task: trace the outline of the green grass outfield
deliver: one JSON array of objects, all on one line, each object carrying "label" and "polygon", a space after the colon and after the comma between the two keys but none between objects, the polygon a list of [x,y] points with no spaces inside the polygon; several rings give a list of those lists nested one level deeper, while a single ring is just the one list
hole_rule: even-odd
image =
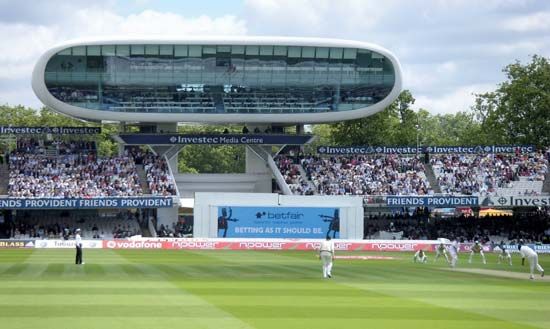
[{"label": "green grass outfield", "polygon": [[[281,251],[209,251],[85,250],[85,266],[73,266],[74,250],[0,250],[0,328],[66,329],[110,328],[268,328],[287,329],[414,328],[432,329],[445,328],[550,328],[550,280],[528,280],[527,268],[520,266],[519,256],[514,256],[514,266],[496,265],[496,254],[487,255],[490,264],[483,266],[477,257],[472,265],[466,264],[467,255],[460,255],[459,268],[478,268],[522,272],[521,278],[509,278],[447,270],[443,261],[433,265],[433,253],[428,264],[412,264],[410,253],[391,254],[385,253],[377,255],[398,256],[400,260],[336,260],[333,271],[334,279],[321,279],[321,263],[313,252]],[[542,255],[540,264],[550,272],[550,256]]]}]

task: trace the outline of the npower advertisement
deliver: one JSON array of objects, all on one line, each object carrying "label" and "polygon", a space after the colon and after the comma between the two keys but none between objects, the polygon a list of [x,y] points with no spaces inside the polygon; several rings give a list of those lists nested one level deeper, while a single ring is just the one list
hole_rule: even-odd
[{"label": "npower advertisement", "polygon": [[[222,238],[209,239],[195,238],[141,238],[143,239],[115,240],[82,240],[84,249],[137,249],[176,250],[291,250],[312,251],[319,250],[322,240],[318,239],[256,239]],[[334,244],[336,251],[366,251],[413,252],[421,249],[432,253],[441,241],[435,240],[353,240],[335,239]],[[0,249],[9,248],[40,248],[63,249],[75,248],[75,240],[0,240]],[[539,254],[550,253],[550,244],[527,244]],[[458,248],[461,253],[470,253],[473,243],[461,243]],[[507,249],[511,252],[517,252],[517,245],[506,245]],[[492,252],[491,245],[484,245],[482,249],[486,252]]]},{"label": "npower advertisement", "polygon": [[[321,244],[320,240],[310,239],[242,239],[219,238],[215,239],[159,239],[133,240],[103,240],[103,248],[110,249],[171,249],[194,250],[309,250],[313,251],[319,249]],[[401,241],[389,240],[372,240],[368,241],[346,240],[334,240],[335,249],[341,251],[415,251],[419,249],[423,249],[427,251],[433,251],[437,241],[425,240],[414,241],[408,240]]]}]

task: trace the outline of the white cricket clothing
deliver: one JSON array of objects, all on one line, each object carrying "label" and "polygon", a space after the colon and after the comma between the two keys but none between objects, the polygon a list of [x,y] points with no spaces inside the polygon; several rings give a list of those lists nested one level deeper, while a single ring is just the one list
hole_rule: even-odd
[{"label": "white cricket clothing", "polygon": [[334,243],[330,240],[325,240],[321,242],[320,251],[320,252],[327,251],[331,253],[334,253]]},{"label": "white cricket clothing", "polygon": [[471,248],[471,250],[469,258],[469,263],[472,263],[472,258],[475,253],[479,253],[482,259],[483,264],[486,264],[486,259],[483,251],[483,247],[478,243],[475,243]]},{"label": "white cricket clothing", "polygon": [[76,246],[81,247],[82,247],[82,240],[80,234],[77,233],[75,236],[75,240]]},{"label": "white cricket clothing", "polygon": [[449,259],[446,248],[443,244],[440,244],[436,249],[436,255],[434,261],[435,262],[437,261],[439,257],[444,256],[448,264],[449,260]]},{"label": "white cricket clothing", "polygon": [[451,245],[449,245],[448,249],[450,256],[451,254],[450,266],[454,268],[456,265],[458,258],[458,253],[459,247],[457,242],[455,241],[453,241]]},{"label": "white cricket clothing", "polygon": [[326,240],[322,242],[321,243],[319,254],[323,264],[323,277],[325,278],[333,276],[331,272],[333,264],[332,262],[334,254],[334,243],[330,240]]},{"label": "white cricket clothing", "polygon": [[413,257],[414,262],[418,262],[417,261],[424,263],[427,262],[427,258],[425,253],[418,250],[414,255],[414,259]]},{"label": "white cricket clothing", "polygon": [[529,246],[523,245],[520,249],[520,253],[522,257],[523,258],[527,258],[531,256],[532,257],[537,255],[537,253],[531,248]]},{"label": "white cricket clothing", "polygon": [[530,268],[530,277],[532,280],[534,272],[535,268],[536,268],[539,273],[543,273],[544,269],[542,268],[538,262],[538,255],[533,249],[528,246],[523,245],[520,249],[520,253],[522,257],[523,258],[527,258]]},{"label": "white cricket clothing", "polygon": [[504,249],[499,253],[498,258],[498,264],[499,264],[505,259],[507,259],[510,266],[512,266],[512,259],[511,255],[509,251],[505,249]]}]

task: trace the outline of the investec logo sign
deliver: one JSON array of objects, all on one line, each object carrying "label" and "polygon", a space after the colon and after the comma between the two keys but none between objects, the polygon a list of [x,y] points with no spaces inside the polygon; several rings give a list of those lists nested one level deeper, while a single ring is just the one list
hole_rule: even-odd
[{"label": "investec logo sign", "polygon": [[456,154],[501,153],[516,153],[514,152],[527,153],[533,152],[537,149],[532,145],[497,145],[483,146],[479,145],[477,146],[427,146],[423,147],[405,146],[322,146],[318,147],[317,152],[320,154],[371,154],[375,153],[390,154],[409,154],[422,153],[426,152],[436,154]]},{"label": "investec logo sign", "polygon": [[[375,153],[392,154],[396,153],[403,154],[412,154],[417,153],[417,147],[403,146],[394,147],[378,146],[349,146],[345,147],[333,146],[321,146],[316,150],[320,154],[371,154]],[[422,152],[419,147],[418,152]]]},{"label": "investec logo sign", "polygon": [[536,207],[541,206],[550,206],[550,196],[511,196],[507,198],[501,197],[497,199],[497,204],[503,206],[508,206],[525,207],[532,206]]},{"label": "investec logo sign", "polygon": [[168,140],[173,144],[186,144],[209,145],[225,145],[248,144],[264,144],[264,137],[255,136],[230,136],[232,135],[224,136],[198,136],[176,135],[172,135]]}]

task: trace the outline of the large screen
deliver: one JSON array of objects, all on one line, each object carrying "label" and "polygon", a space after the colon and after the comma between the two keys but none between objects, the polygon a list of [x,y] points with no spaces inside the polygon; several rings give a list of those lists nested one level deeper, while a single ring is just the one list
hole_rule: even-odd
[{"label": "large screen", "polygon": [[340,208],[302,207],[244,207],[220,206],[218,209],[218,237],[253,238],[326,238],[327,235],[333,238],[339,238],[340,224]]}]

